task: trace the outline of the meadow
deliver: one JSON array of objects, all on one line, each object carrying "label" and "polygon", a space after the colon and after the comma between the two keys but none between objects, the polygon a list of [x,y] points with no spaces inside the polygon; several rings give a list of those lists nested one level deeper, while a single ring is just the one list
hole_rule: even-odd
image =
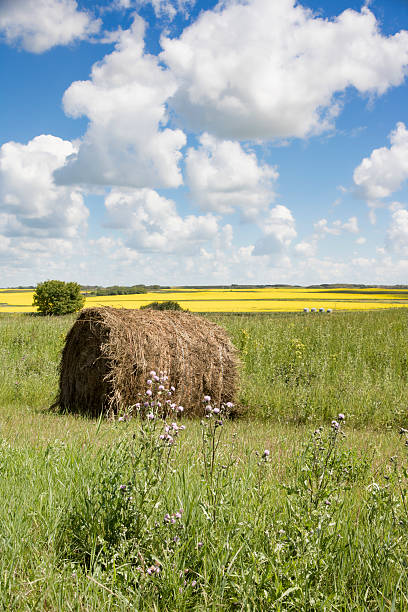
[{"label": "meadow", "polygon": [[170,446],[163,437],[164,425],[157,415],[149,421],[95,421],[48,411],[56,394],[60,350],[74,317],[49,318],[17,314],[0,315],[0,471],[1,477],[0,610],[408,610],[407,585],[408,571],[408,494],[407,427],[408,367],[407,312],[401,308],[366,312],[333,312],[331,316],[283,313],[255,315],[217,314],[205,315],[224,326],[239,349],[242,361],[242,383],[236,406],[241,417],[230,422],[214,414],[202,422],[187,419],[168,424],[177,442]]}]

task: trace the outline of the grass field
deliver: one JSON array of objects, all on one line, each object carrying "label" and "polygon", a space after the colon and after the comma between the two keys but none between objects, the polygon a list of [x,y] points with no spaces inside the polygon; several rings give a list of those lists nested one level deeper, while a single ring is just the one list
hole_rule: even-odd
[{"label": "grass field", "polygon": [[[408,465],[405,427],[408,423],[408,313],[403,309],[367,312],[336,312],[327,317],[298,314],[252,315],[206,315],[225,327],[242,355],[242,383],[238,403],[246,417],[214,428],[214,419],[204,423],[186,420],[174,447],[165,446],[158,438],[163,426],[158,418],[148,422],[97,422],[47,411],[57,391],[57,370],[61,347],[74,317],[48,318],[14,314],[0,316],[0,553],[0,610],[247,610],[408,610],[406,585],[408,577]],[[336,415],[345,413],[345,425]]]},{"label": "grass field", "polygon": [[[179,302],[182,307],[194,312],[234,312],[238,313],[277,312],[303,312],[304,308],[320,308],[338,310],[363,310],[386,309],[397,307],[404,308],[408,307],[408,291],[403,289],[339,289],[274,288],[238,289],[208,289],[204,290],[194,289],[186,290],[175,288],[143,294],[107,296],[86,296],[86,306],[109,306],[129,308],[138,308],[151,302],[171,300]],[[2,289],[0,293],[0,312],[32,312],[36,310],[32,305],[33,291],[16,291]]]}]

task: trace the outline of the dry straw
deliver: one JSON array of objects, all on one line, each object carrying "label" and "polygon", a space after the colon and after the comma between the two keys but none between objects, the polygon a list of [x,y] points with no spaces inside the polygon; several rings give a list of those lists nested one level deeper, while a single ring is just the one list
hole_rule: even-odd
[{"label": "dry straw", "polygon": [[210,395],[215,403],[225,403],[233,400],[237,388],[239,363],[237,351],[222,328],[204,318],[188,313],[132,310],[104,307],[83,309],[67,335],[60,366],[60,389],[56,404],[63,412],[75,412],[94,417],[102,413],[112,416],[141,400],[146,390],[146,381],[150,370],[166,371],[170,382],[176,389],[173,401],[184,406],[186,415],[203,415],[203,395]]}]

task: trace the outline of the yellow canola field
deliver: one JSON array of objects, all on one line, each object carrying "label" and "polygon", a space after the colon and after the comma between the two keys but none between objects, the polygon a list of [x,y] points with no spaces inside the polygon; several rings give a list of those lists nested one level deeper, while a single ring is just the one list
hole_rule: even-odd
[{"label": "yellow canola field", "polygon": [[[86,306],[108,306],[130,308],[138,308],[153,301],[175,300],[183,307],[193,312],[301,312],[305,308],[330,308],[334,310],[368,310],[398,307],[408,307],[408,290],[358,289],[353,292],[343,289],[270,288],[260,289],[192,289],[186,290],[174,288],[170,290],[133,295],[99,296],[86,297]],[[0,290],[0,312],[34,312],[36,308],[32,306],[33,291]]]}]

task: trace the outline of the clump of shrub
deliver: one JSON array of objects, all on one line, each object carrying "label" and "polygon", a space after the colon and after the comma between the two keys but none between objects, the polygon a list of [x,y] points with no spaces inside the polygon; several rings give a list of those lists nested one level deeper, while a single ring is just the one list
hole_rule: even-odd
[{"label": "clump of shrub", "polygon": [[167,310],[176,311],[182,311],[187,312],[187,309],[183,309],[178,302],[169,300],[171,301],[158,302],[156,301],[140,307],[140,309],[147,309],[163,311],[169,311]]},{"label": "clump of shrub", "polygon": [[33,306],[37,307],[39,313],[46,315],[63,315],[73,313],[78,311],[85,305],[85,298],[81,293],[81,289],[80,285],[74,282],[67,282],[56,280],[49,280],[37,285],[33,298]]}]

